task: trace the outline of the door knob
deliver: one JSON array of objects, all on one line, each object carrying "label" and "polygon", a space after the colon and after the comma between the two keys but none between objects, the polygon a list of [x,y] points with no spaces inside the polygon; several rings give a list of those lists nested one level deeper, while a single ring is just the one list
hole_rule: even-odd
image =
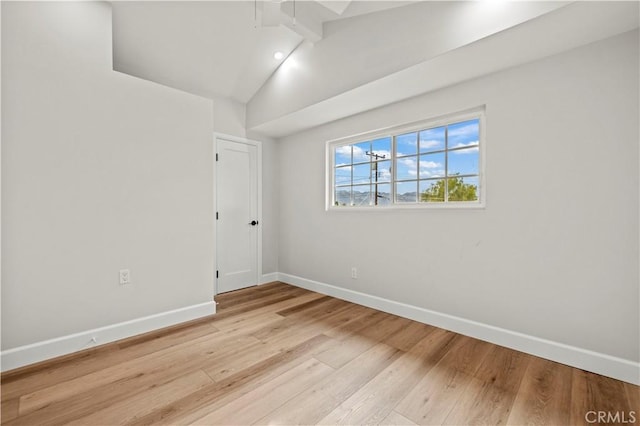
[{"label": "door knob", "polygon": [[252,220],[249,224],[253,226],[254,226],[258,225],[258,221],[254,220]]}]

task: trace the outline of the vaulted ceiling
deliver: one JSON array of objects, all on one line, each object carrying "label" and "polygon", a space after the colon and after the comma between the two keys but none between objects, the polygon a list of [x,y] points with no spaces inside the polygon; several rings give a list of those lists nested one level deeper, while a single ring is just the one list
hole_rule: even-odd
[{"label": "vaulted ceiling", "polygon": [[[566,50],[627,31],[638,27],[638,2],[558,2],[486,0],[464,1],[401,1],[331,0],[150,2],[113,2],[114,69],[209,98],[229,98],[246,105],[247,128],[278,137],[333,120]],[[282,59],[274,59],[275,52],[282,52]]]},{"label": "vaulted ceiling", "polygon": [[[315,44],[322,39],[323,23],[400,7],[413,1],[348,1],[344,0],[312,1],[296,0],[295,10],[296,20],[294,25],[294,1],[254,1],[140,1],[113,2],[114,69],[206,97],[227,97],[243,103],[247,102],[291,52],[306,38]],[[284,54],[281,59],[274,59],[275,51]]]}]

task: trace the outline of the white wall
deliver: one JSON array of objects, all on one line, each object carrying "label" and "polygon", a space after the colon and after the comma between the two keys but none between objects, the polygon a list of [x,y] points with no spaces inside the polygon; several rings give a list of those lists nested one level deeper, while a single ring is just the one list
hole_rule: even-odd
[{"label": "white wall", "polygon": [[[638,173],[639,130],[638,31],[634,31],[565,53],[331,123],[279,141],[280,191],[279,270],[285,273],[491,325],[636,362],[640,360],[639,324]],[[331,139],[462,110],[486,104],[486,172],[487,204],[484,210],[434,210],[325,212],[325,142]],[[359,280],[350,279],[350,266],[359,267]]]},{"label": "white wall", "polygon": [[[90,329],[211,301],[214,271],[212,154],[213,108],[211,101],[111,71],[111,9],[107,2],[2,2],[2,350]],[[133,285],[118,286],[118,269],[131,269]]]},{"label": "white wall", "polygon": [[214,127],[216,132],[217,132],[240,137],[246,137],[246,123],[245,121],[246,109],[245,105],[232,99],[215,97],[213,102],[214,108]]}]

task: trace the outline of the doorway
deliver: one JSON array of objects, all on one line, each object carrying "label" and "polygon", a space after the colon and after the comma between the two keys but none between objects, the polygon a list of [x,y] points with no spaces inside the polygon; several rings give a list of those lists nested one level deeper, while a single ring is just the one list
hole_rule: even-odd
[{"label": "doorway", "polygon": [[262,257],[261,243],[262,237],[262,213],[261,180],[262,148],[260,142],[226,135],[216,134],[215,139],[215,216],[216,272],[216,283],[215,294],[223,293],[257,285],[260,281]]}]

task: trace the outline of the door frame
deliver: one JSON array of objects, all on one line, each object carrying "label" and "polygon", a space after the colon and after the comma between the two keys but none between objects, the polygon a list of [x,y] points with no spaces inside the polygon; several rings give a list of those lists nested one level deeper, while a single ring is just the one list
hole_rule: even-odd
[{"label": "door frame", "polygon": [[256,153],[257,198],[257,219],[259,222],[257,229],[257,265],[255,281],[255,285],[261,284],[262,270],[262,229],[263,225],[262,208],[262,142],[250,139],[217,132],[214,132],[213,143],[213,190],[214,194],[213,199],[213,220],[214,224],[213,229],[213,238],[215,265],[213,292],[214,299],[218,292],[218,279],[215,272],[218,271],[217,220],[215,218],[215,213],[217,212],[218,196],[217,192],[218,174],[216,155],[218,147],[218,140],[224,140],[249,145],[256,147]]}]

